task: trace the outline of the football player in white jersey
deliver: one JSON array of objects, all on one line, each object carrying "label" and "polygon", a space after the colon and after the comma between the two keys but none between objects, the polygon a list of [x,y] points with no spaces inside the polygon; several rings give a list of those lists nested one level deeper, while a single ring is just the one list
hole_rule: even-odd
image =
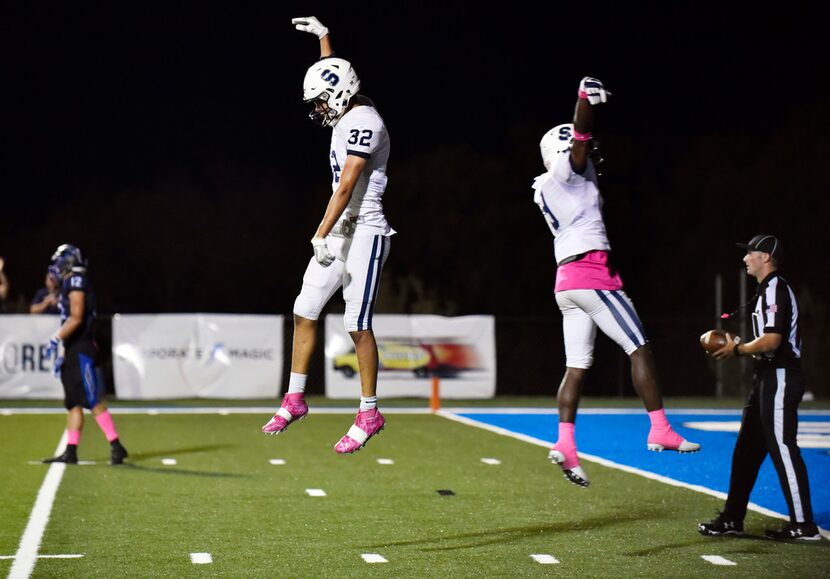
[{"label": "football player in white jersey", "polygon": [[270,434],[280,433],[292,423],[305,417],[308,411],[304,396],[309,364],[315,346],[318,317],[329,300],[341,286],[346,304],[344,323],[355,344],[361,383],[360,407],[353,425],[334,447],[336,453],[352,453],[362,448],[369,439],[383,429],[385,421],[377,406],[378,351],[372,328],[372,317],[382,270],[390,250],[390,238],[395,232],[386,221],[381,200],[386,186],[386,166],[390,149],[390,141],[384,122],[371,100],[358,93],[360,82],[350,63],[334,56],[328,29],[312,16],[292,19],[296,29],[317,35],[320,41],[320,60],[308,69],[303,84],[304,101],[313,105],[310,118],[322,126],[333,128],[329,157],[332,171],[332,194],[322,220],[311,240],[314,255],[307,266],[301,291],[294,304],[294,329],[292,363],[289,387],[280,408],[261,431]]},{"label": "football player in white jersey", "polygon": [[580,84],[573,124],[558,125],[544,135],[540,144],[543,162],[547,172],[537,177],[533,185],[535,198],[554,236],[554,250],[557,267],[555,290],[556,301],[563,316],[563,329],[566,357],[566,370],[558,391],[559,425],[558,440],[549,453],[550,460],[561,467],[567,479],[580,486],[588,486],[589,479],[579,463],[574,434],[575,420],[582,385],[593,360],[594,341],[597,327],[623,348],[630,358],[633,383],[649,414],[651,425],[646,447],[652,451],[673,450],[683,453],[699,451],[700,445],[685,440],[674,431],[666,418],[654,363],[643,328],[631,301],[622,289],[621,278],[608,261],[610,247],[602,214],[602,199],[598,187],[594,163],[602,160],[592,142],[593,106],[606,102],[609,94],[599,80],[585,76]]}]

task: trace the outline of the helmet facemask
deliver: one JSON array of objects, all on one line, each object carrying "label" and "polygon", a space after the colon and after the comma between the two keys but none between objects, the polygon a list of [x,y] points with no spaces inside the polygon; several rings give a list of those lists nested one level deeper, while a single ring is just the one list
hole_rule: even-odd
[{"label": "helmet facemask", "polygon": [[315,123],[323,127],[333,126],[338,118],[338,112],[329,106],[329,92],[322,92],[319,96],[306,102],[314,105],[309,113],[309,118]]}]

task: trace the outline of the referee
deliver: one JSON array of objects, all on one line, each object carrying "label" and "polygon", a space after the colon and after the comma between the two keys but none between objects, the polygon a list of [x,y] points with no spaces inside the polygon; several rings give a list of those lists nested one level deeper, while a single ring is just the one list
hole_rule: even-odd
[{"label": "referee", "polygon": [[793,290],[778,272],[783,254],[781,242],[773,235],[757,235],[746,244],[737,245],[747,250],[743,260],[748,275],[758,281],[752,320],[754,339],[745,343],[729,339],[725,346],[712,355],[718,360],[751,355],[756,359],[753,387],[745,404],[739,434],[733,454],[729,491],[723,512],[711,522],[698,524],[699,533],[706,535],[742,534],[748,501],[762,463],[769,452],[789,508],[790,520],[781,529],[765,532],[770,539],[820,540],[821,536],[813,520],[807,471],[796,440],[798,425],[797,409],[806,388],[801,368],[801,340],[798,322],[799,310]]}]

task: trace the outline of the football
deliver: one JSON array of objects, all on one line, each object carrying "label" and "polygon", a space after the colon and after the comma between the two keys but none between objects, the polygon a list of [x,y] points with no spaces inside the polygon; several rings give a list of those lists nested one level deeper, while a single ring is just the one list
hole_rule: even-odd
[{"label": "football", "polygon": [[734,341],[736,336],[723,330],[718,330],[716,329],[708,331],[700,336],[700,343],[703,349],[708,353],[713,353],[722,348],[727,342],[727,336]]}]

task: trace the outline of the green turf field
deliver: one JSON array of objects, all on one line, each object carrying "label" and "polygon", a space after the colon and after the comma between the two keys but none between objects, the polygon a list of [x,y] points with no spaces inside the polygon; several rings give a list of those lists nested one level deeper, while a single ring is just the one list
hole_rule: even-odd
[{"label": "green turf field", "polygon": [[[352,422],[352,414],[316,414],[279,436],[267,437],[258,432],[269,413],[218,415],[114,415],[121,437],[131,454],[128,466],[107,466],[108,446],[94,421],[88,418],[79,453],[81,460],[95,460],[95,465],[66,467],[40,547],[39,555],[79,554],[75,559],[38,558],[32,577],[357,577],[390,576],[502,577],[561,575],[575,577],[683,577],[719,575],[741,577],[817,577],[830,575],[830,543],[784,544],[757,538],[706,539],[696,532],[696,522],[712,518],[721,500],[589,463],[592,487],[582,490],[564,481],[559,468],[547,463],[545,449],[433,415],[387,413],[387,429],[358,454],[337,457],[331,448]],[[0,519],[0,556],[14,556],[48,467],[28,463],[54,453],[64,427],[64,415],[0,415],[2,512]],[[749,513],[748,531],[778,526],[780,521]],[[717,554],[738,564],[731,567],[715,566],[701,558]],[[210,564],[192,564],[190,553],[211,553]],[[539,564],[530,555],[550,554],[559,564]],[[387,563],[367,563],[361,555],[381,555]],[[7,576],[13,561],[2,559],[0,573]],[[306,489],[322,489],[327,496],[309,497]],[[501,464],[483,464],[481,458],[496,458]],[[162,459],[176,459],[176,465],[162,465]],[[455,494],[443,497],[437,490],[450,490]],[[286,463],[272,466],[270,459],[282,459]],[[391,459],[394,464],[379,464],[377,459]]]}]

